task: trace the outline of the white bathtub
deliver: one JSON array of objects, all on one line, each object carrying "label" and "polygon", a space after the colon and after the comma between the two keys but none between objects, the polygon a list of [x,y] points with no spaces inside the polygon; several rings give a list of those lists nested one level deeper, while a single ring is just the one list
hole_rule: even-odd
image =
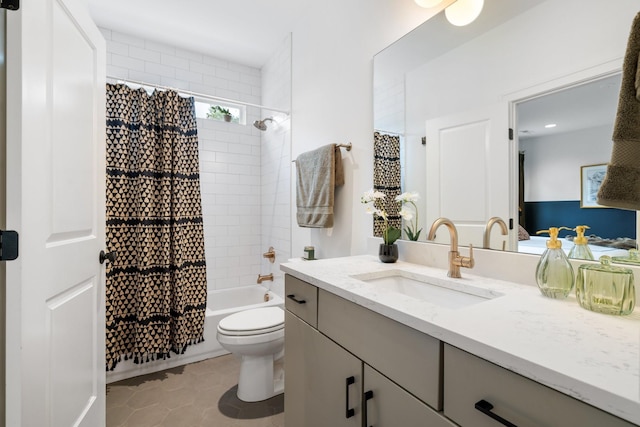
[{"label": "white bathtub", "polygon": [[[134,364],[131,360],[119,362],[115,369],[107,373],[106,382],[110,383],[124,379],[147,374],[227,354],[226,350],[221,347],[216,338],[217,325],[221,319],[233,313],[254,308],[270,306],[284,306],[282,298],[260,285],[242,287],[213,291],[208,293],[204,335],[205,341],[196,345],[192,345],[187,348],[184,354],[179,355],[172,353],[169,359],[139,364]],[[265,293],[269,295],[269,301],[264,301]]]}]

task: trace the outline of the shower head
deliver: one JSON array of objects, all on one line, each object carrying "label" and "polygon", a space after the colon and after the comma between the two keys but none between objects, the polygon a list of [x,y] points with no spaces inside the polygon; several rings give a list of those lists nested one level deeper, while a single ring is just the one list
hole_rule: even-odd
[{"label": "shower head", "polygon": [[262,131],[266,131],[267,130],[266,121],[270,121],[272,122],[274,121],[273,118],[266,118],[262,120],[256,120],[253,124],[256,128]]}]

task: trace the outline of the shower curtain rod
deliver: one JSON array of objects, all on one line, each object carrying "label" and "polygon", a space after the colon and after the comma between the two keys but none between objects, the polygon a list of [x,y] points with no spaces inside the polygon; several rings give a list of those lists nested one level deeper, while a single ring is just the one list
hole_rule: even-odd
[{"label": "shower curtain rod", "polygon": [[257,104],[221,97],[214,96],[176,88],[130,79],[112,76],[107,76],[106,78],[114,81],[134,84],[138,85],[151,87],[163,90],[172,90],[184,95],[192,96],[196,98],[207,100],[216,101],[227,102],[227,103],[259,108],[289,115],[289,111],[279,109]]},{"label": "shower curtain rod", "polygon": [[393,131],[388,131],[380,129],[374,129],[374,132],[378,132],[387,134],[400,136],[404,136],[404,133],[400,133]]}]

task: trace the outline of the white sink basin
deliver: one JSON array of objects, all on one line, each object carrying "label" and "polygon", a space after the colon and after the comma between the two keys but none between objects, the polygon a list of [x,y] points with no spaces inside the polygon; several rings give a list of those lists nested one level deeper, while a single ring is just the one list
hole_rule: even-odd
[{"label": "white sink basin", "polygon": [[446,308],[456,309],[480,303],[503,295],[485,289],[461,282],[461,279],[439,278],[401,270],[388,270],[350,276],[375,287],[376,292],[400,294]]}]

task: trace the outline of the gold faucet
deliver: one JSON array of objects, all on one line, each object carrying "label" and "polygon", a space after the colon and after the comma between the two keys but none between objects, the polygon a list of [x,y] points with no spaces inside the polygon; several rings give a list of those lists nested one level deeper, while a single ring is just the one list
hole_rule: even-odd
[{"label": "gold faucet", "polygon": [[[505,236],[508,235],[508,230],[505,222],[501,218],[497,217],[491,217],[488,221],[485,227],[483,238],[483,249],[490,249],[490,242],[491,230],[494,224],[498,223],[501,229],[501,234]],[[507,241],[503,240],[502,249],[504,252],[506,242]]]},{"label": "gold faucet", "polygon": [[473,253],[473,247],[471,244],[469,257],[464,257],[459,254],[458,249],[458,237],[456,228],[452,221],[444,217],[440,217],[434,221],[427,236],[427,240],[434,240],[436,231],[441,225],[445,225],[449,231],[451,239],[449,255],[449,266],[448,277],[457,278],[461,278],[460,267],[473,268],[474,264]]},{"label": "gold faucet", "polygon": [[273,281],[273,275],[271,272],[270,274],[264,275],[262,275],[258,274],[257,283],[260,284],[264,281]]}]

